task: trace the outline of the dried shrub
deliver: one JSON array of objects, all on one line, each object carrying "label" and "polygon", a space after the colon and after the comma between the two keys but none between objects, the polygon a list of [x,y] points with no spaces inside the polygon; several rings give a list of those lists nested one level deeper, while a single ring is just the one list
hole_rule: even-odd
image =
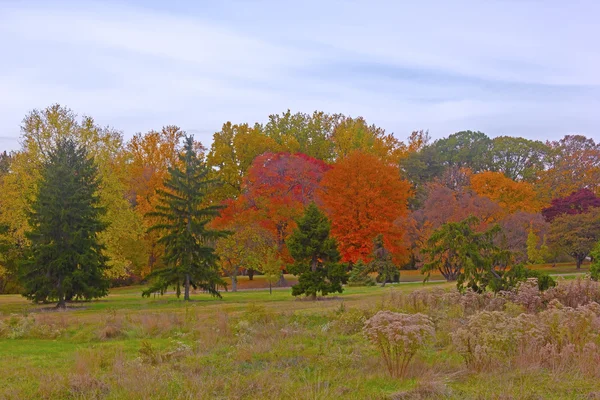
[{"label": "dried shrub", "polygon": [[421,313],[411,314],[396,313],[389,311],[380,311],[365,322],[363,331],[367,339],[378,347],[382,354],[384,361],[389,372],[393,377],[400,377],[404,376],[408,365],[418,350],[424,347],[425,343],[433,337],[435,333],[433,322],[429,317]]},{"label": "dried shrub", "polygon": [[563,280],[559,282],[557,286],[549,289],[543,294],[543,299],[545,302],[549,302],[554,299],[566,306],[574,308],[591,303],[592,302],[600,303],[600,282],[594,281],[587,277],[585,278],[580,278],[568,281]]}]

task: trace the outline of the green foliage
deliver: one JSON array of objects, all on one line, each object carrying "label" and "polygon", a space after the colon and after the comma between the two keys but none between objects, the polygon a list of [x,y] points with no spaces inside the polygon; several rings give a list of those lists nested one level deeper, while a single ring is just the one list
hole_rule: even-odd
[{"label": "green foliage", "polygon": [[598,281],[600,277],[600,240],[595,246],[590,255],[592,258],[592,262],[590,268],[590,274],[592,279],[596,281]]},{"label": "green foliage", "polygon": [[429,261],[422,267],[422,272],[427,274],[427,280],[431,272],[436,269],[449,281],[456,280],[458,289],[463,291],[469,288],[476,292],[485,291],[488,286],[499,286],[492,281],[502,280],[502,274],[511,261],[511,252],[502,249],[495,244],[495,239],[500,230],[498,224],[483,232],[475,232],[474,227],[479,221],[476,217],[471,216],[462,221],[446,223],[432,233],[423,252],[428,255]]},{"label": "green foliage", "polygon": [[369,275],[369,269],[367,265],[360,260],[353,265],[348,278],[348,286],[374,286],[376,283],[374,279]]},{"label": "green foliage", "polygon": [[304,214],[298,221],[298,226],[287,240],[287,244],[290,254],[294,260],[294,264],[289,269],[291,273],[299,276],[299,283],[292,287],[292,294],[296,296],[304,294],[315,299],[318,293],[326,295],[332,292],[343,292],[342,285],[346,280],[346,274],[344,266],[338,263],[340,257],[335,239],[330,237],[330,223],[327,218],[313,202],[307,208]]},{"label": "green foliage", "polygon": [[527,248],[527,258],[529,264],[543,264],[546,260],[548,252],[547,246],[544,244],[538,248],[539,239],[535,232],[530,228],[527,238],[526,244]]},{"label": "green foliage", "polygon": [[530,278],[536,278],[539,291],[544,291],[552,287],[556,286],[556,282],[548,273],[544,271],[528,269],[521,264],[517,264],[508,270],[500,274],[502,279],[491,280],[489,284],[490,289],[496,293],[503,290],[509,290],[516,287],[519,282],[523,282]]},{"label": "green foliage", "polygon": [[175,286],[177,295],[181,294],[181,285],[185,286],[184,300],[189,300],[190,286],[203,289],[214,296],[221,297],[216,287],[226,285],[219,275],[218,258],[212,245],[216,240],[225,236],[228,232],[210,229],[207,225],[219,214],[220,206],[205,206],[203,200],[214,182],[207,177],[209,170],[197,154],[194,147],[193,136],[185,139],[184,153],[180,156],[182,167],[169,169],[169,176],[164,184],[166,189],[159,192],[160,204],[156,207],[157,211],[147,214],[162,221],[149,229],[163,233],[158,242],[165,245],[164,260],[166,267],[149,275],[154,282],[142,295],[147,296],[155,292],[164,293],[169,286]]},{"label": "green foliage", "polygon": [[391,253],[385,248],[384,244],[383,235],[379,234],[373,241],[373,247],[372,260],[369,264],[369,270],[378,273],[377,282],[381,283],[383,288],[387,282],[399,282],[400,274],[398,267],[393,262]]},{"label": "green foliage", "polygon": [[108,282],[104,275],[108,260],[104,253],[104,246],[99,242],[98,235],[106,228],[106,224],[100,221],[105,209],[100,207],[98,169],[83,147],[79,146],[71,139],[59,139],[49,153],[43,168],[37,197],[31,206],[29,222],[32,229],[27,235],[31,243],[20,269],[20,274],[25,296],[35,302],[57,300],[59,307],[65,307],[65,301],[77,298],[88,299],[105,296],[108,290]]}]

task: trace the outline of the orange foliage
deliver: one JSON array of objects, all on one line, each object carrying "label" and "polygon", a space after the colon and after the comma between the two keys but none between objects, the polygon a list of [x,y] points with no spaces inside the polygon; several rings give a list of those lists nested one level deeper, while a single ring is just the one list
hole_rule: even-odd
[{"label": "orange foliage", "polygon": [[540,211],[543,205],[537,198],[533,185],[527,182],[517,182],[507,177],[502,172],[496,172],[486,171],[471,176],[471,189],[477,194],[488,198],[498,203],[507,214],[511,214],[515,212],[520,211],[536,213]]},{"label": "orange foliage", "polygon": [[403,229],[394,222],[408,213],[407,202],[413,193],[409,182],[400,178],[398,169],[386,163],[376,156],[359,151],[355,151],[348,156],[338,161],[330,171],[326,172],[321,183],[322,187],[320,197],[332,223],[331,233],[339,241],[339,249],[344,261],[355,262],[360,259],[367,261],[370,257],[373,245],[373,239],[379,234],[383,235],[386,248],[390,250],[398,262],[407,252],[402,243]]}]

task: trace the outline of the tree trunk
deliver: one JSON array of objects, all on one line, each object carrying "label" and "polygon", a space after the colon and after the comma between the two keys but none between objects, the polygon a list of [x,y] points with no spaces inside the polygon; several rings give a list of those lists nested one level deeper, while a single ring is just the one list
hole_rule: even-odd
[{"label": "tree trunk", "polygon": [[187,273],[185,277],[184,290],[184,301],[189,301],[190,299],[190,275],[188,274]]},{"label": "tree trunk", "polygon": [[287,283],[284,277],[283,271],[282,270],[278,281],[276,284],[279,287],[285,287],[286,283]]},{"label": "tree trunk", "polygon": [[237,274],[233,273],[230,275],[231,281],[232,292],[237,292]]},{"label": "tree trunk", "polygon": [[251,269],[248,269],[248,276],[250,281],[254,280],[253,279],[253,278],[255,271],[253,268],[249,268]]},{"label": "tree trunk", "polygon": [[316,301],[317,299],[317,297],[316,293],[314,293],[311,295],[311,299],[312,301]]},{"label": "tree trunk", "polygon": [[66,303],[65,298],[61,296],[57,304],[56,308],[59,309],[66,309]]},{"label": "tree trunk", "polygon": [[270,295],[272,295],[272,287],[271,280],[269,280],[269,287]]},{"label": "tree trunk", "polygon": [[577,256],[576,259],[576,269],[580,269],[583,262],[585,258],[586,257]]}]

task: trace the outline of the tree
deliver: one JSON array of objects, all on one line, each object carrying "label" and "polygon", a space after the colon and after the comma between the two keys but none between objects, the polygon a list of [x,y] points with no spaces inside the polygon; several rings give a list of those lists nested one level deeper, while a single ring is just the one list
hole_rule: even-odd
[{"label": "tree", "polygon": [[296,221],[302,214],[305,207],[311,202],[315,200],[317,190],[324,174],[330,167],[321,161],[303,154],[274,153],[265,153],[255,159],[248,171],[244,181],[244,191],[237,199],[226,202],[227,207],[222,214],[222,223],[245,223],[257,224],[267,229],[275,236],[280,256],[284,260],[288,259],[285,241],[295,227]]},{"label": "tree", "polygon": [[565,214],[573,215],[576,214],[587,213],[592,208],[600,207],[600,197],[596,196],[590,189],[581,189],[572,193],[568,196],[560,198],[556,198],[552,200],[550,207],[542,209],[542,214],[547,221],[550,222],[558,216]]},{"label": "tree", "polygon": [[222,183],[211,193],[210,200],[217,202],[227,199],[236,198],[241,194],[244,177],[255,158],[260,155],[269,152],[278,152],[283,151],[283,147],[272,138],[266,135],[259,124],[252,126],[245,124],[233,124],[228,122],[223,125],[221,130],[213,135],[213,140],[210,150],[207,155],[207,163],[211,171],[211,176]]},{"label": "tree", "polygon": [[293,114],[288,110],[280,115],[276,114],[270,115],[268,123],[264,126],[263,130],[265,135],[280,146],[279,150],[272,149],[269,151],[280,151],[292,153],[301,153],[313,158],[325,161],[332,161],[334,156],[333,145],[331,138],[336,123],[340,116],[327,114],[323,112],[316,111],[311,115],[303,113],[297,113]]},{"label": "tree", "polygon": [[[386,164],[395,165],[406,155],[407,149],[404,143],[395,138],[393,134],[387,134],[384,129],[368,124],[362,117],[354,118],[339,115],[332,135],[334,160],[338,161],[357,151],[372,155],[378,158]],[[425,140],[426,133],[422,133],[421,138],[417,133],[413,137],[413,142],[416,147],[420,146],[420,141]]]},{"label": "tree", "polygon": [[20,269],[21,282],[24,288],[24,296],[36,302],[58,300],[57,308],[65,308],[67,300],[77,298],[90,299],[108,295],[108,281],[104,275],[108,260],[104,252],[104,246],[100,243],[99,236],[106,228],[106,224],[102,222],[102,214],[106,212],[100,205],[98,168],[82,146],[78,146],[72,139],[58,139],[47,154],[47,161],[44,162],[37,196],[31,207],[29,222],[32,230],[27,235],[31,243]]},{"label": "tree", "polygon": [[530,228],[527,238],[526,242],[527,250],[527,259],[528,263],[533,264],[543,264],[547,258],[549,251],[545,243],[545,238],[541,246],[539,246],[539,238],[534,232],[533,228]]},{"label": "tree", "polygon": [[457,166],[458,167],[466,167],[477,173],[491,169],[490,167],[492,163],[491,154],[492,142],[490,138],[482,132],[466,131],[462,131],[451,135],[447,138],[437,140],[432,144],[440,160],[445,167]]},{"label": "tree", "polygon": [[282,279],[282,266],[283,262],[279,256],[277,245],[266,249],[262,263],[259,268],[264,275],[266,280],[269,284],[269,291],[272,295],[272,288],[273,284],[274,284]]},{"label": "tree", "polygon": [[296,296],[304,294],[315,300],[318,293],[326,295],[332,292],[343,292],[342,285],[346,279],[346,274],[343,267],[338,263],[340,256],[337,247],[336,240],[330,237],[330,223],[327,218],[318,208],[315,203],[310,203],[303,215],[297,222],[297,227],[287,241],[287,245],[294,262],[290,269],[292,273],[299,276],[299,282],[292,287],[292,294]]},{"label": "tree", "polygon": [[484,291],[493,280],[500,280],[510,260],[510,252],[500,249],[494,242],[495,237],[500,231],[500,227],[495,225],[483,232],[476,232],[474,228],[479,222],[476,217],[471,216],[459,222],[452,222],[444,224],[431,235],[427,242],[427,247],[422,251],[428,256],[428,260],[423,266],[422,270],[428,280],[431,272],[436,269],[449,281],[456,280],[458,289],[462,290],[470,288],[478,292]]},{"label": "tree", "polygon": [[[498,222],[501,227],[502,231],[503,246],[511,251],[514,257],[515,263],[526,263],[533,259],[540,262],[540,258],[545,258],[550,256],[545,242],[549,225],[539,213],[516,212],[508,215],[503,218]],[[533,238],[535,238],[535,251],[533,245]]]},{"label": "tree", "polygon": [[100,235],[100,241],[106,248],[106,253],[109,259],[109,268],[105,273],[111,278],[126,276],[135,265],[139,256],[139,240],[143,233],[143,227],[141,219],[132,209],[125,196],[127,189],[125,184],[127,172],[125,159],[123,155],[123,141],[121,133],[112,129],[99,127],[91,117],[87,116],[78,119],[71,109],[56,104],[41,110],[34,110],[27,114],[23,120],[21,128],[21,137],[22,149],[12,154],[10,172],[2,179],[0,191],[0,204],[2,204],[5,222],[9,222],[12,239],[17,246],[24,247],[29,243],[24,233],[29,230],[27,211],[30,203],[35,200],[44,164],[59,140],[68,139],[85,148],[89,156],[94,158],[102,184],[99,188],[100,205],[107,210],[101,217],[108,227]]},{"label": "tree", "polygon": [[202,289],[217,297],[222,297],[216,288],[225,284],[219,275],[218,257],[213,246],[216,240],[225,236],[228,232],[209,228],[208,224],[219,214],[220,206],[211,205],[207,206],[202,203],[214,182],[208,178],[209,170],[203,160],[199,158],[194,145],[193,136],[185,137],[184,153],[180,155],[180,167],[169,168],[169,175],[164,184],[165,189],[159,191],[159,204],[154,212],[149,213],[149,216],[158,218],[161,222],[149,228],[163,233],[159,240],[165,247],[164,260],[165,268],[153,272],[147,277],[154,280],[153,284],[143,292],[144,297],[158,291],[162,294],[170,285],[174,285],[179,298],[182,286],[184,287],[184,300],[190,300],[190,287]]},{"label": "tree", "polygon": [[542,207],[542,203],[537,199],[537,195],[532,184],[525,182],[517,182],[507,177],[502,172],[496,172],[486,171],[471,176],[470,180],[472,190],[479,195],[487,197],[496,202],[502,207],[507,214],[510,214],[519,211],[530,212],[534,213],[540,211]]},{"label": "tree", "polygon": [[231,278],[232,292],[237,292],[237,277],[240,269],[244,267],[249,270],[254,270],[261,269],[262,261],[271,254],[269,254],[275,245],[275,239],[269,231],[256,224],[247,224],[243,225],[234,225],[230,226],[230,230],[234,234],[218,239],[215,249],[220,259],[220,263],[222,270]]},{"label": "tree", "polygon": [[576,262],[577,269],[579,269],[584,261],[600,238],[600,208],[592,208],[587,213],[573,214],[563,214],[553,219],[550,228],[550,232],[548,238],[551,245],[574,258]]},{"label": "tree", "polygon": [[600,196],[600,143],[596,143],[593,139],[580,135],[566,135],[563,139],[546,143],[550,150],[545,160],[546,169],[540,173],[540,178],[537,182],[538,190],[544,200],[548,201],[554,198],[564,197],[580,189],[588,189]]},{"label": "tree", "polygon": [[592,263],[590,267],[590,274],[592,279],[596,281],[600,280],[600,242],[599,240],[590,254],[592,258]]},{"label": "tree", "polygon": [[492,166],[491,170],[502,173],[508,178],[518,182],[534,182],[545,167],[544,163],[549,151],[549,147],[540,141],[534,141],[519,137],[501,136],[492,139],[491,158],[492,156]]},{"label": "tree", "polygon": [[393,282],[397,276],[399,280],[399,271],[392,259],[392,255],[385,247],[383,235],[379,234],[373,241],[373,251],[370,263],[368,265],[370,271],[377,272],[380,283],[383,288],[387,282]]},{"label": "tree", "polygon": [[357,150],[339,161],[325,174],[321,183],[322,189],[319,196],[332,223],[332,234],[338,241],[343,261],[355,263],[360,259],[366,262],[370,259],[373,248],[373,241],[378,234],[383,235],[385,246],[399,262],[407,253],[403,240],[403,228],[394,222],[408,214],[407,202],[413,193],[408,182],[400,178],[397,168],[386,163],[375,156]]}]

